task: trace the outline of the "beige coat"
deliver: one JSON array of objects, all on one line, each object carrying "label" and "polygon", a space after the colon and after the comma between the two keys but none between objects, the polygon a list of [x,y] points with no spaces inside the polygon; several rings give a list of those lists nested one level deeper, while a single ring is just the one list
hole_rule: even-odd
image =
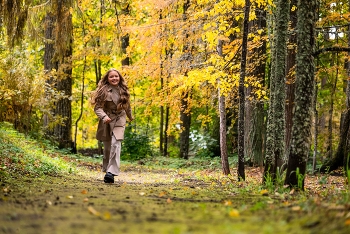
[{"label": "beige coat", "polygon": [[[94,110],[99,119],[98,128],[96,134],[96,139],[102,141],[110,141],[113,133],[117,140],[124,140],[124,134],[126,122],[126,116],[131,120],[133,119],[130,104],[128,109],[117,112],[117,105],[119,101],[120,97],[119,89],[115,89],[109,88],[106,100],[104,103],[96,103]],[[108,124],[104,124],[102,119],[107,115],[112,121]]]}]

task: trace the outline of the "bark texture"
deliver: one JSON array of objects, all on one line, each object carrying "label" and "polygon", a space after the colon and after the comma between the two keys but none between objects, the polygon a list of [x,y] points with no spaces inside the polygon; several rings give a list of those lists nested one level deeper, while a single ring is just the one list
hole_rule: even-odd
[{"label": "bark texture", "polygon": [[[285,119],[286,129],[286,137],[285,141],[286,157],[287,159],[289,155],[290,144],[291,140],[291,135],[293,122],[292,122],[295,97],[295,73],[296,53],[297,37],[296,33],[297,17],[297,12],[296,10],[290,10],[290,32],[288,44],[286,64],[286,94],[285,113],[286,121]],[[292,9],[293,6],[297,6],[297,0],[292,0],[290,5]]]},{"label": "bark texture", "polygon": [[[228,158],[227,150],[226,127],[226,115],[225,100],[225,96],[221,93],[220,88],[220,79],[218,79],[218,89],[219,105],[220,125],[220,148],[221,156],[222,170],[224,175],[229,175],[230,173]],[[222,53],[223,47],[223,41],[219,40],[218,44],[217,49],[219,56],[223,57],[223,51]]]},{"label": "bark texture", "polygon": [[304,180],[306,169],[306,162],[310,151],[311,139],[312,102],[314,94],[314,77],[315,67],[313,53],[315,46],[315,22],[316,18],[315,9],[317,9],[317,0],[303,1],[299,0],[297,8],[298,12],[297,30],[298,34],[297,39],[297,45],[298,51],[296,61],[296,81],[295,104],[295,112],[293,117],[292,138],[285,184],[293,187],[297,187],[300,189],[304,189]]},{"label": "bark texture", "polygon": [[263,181],[265,181],[268,176],[274,181],[276,178],[277,168],[281,166],[285,160],[285,100],[286,66],[287,44],[287,36],[289,17],[289,12],[290,6],[289,1],[282,0],[278,0],[276,8],[276,18],[274,35],[276,35],[273,53],[275,57],[274,61],[275,65],[275,73],[274,78],[271,82],[271,87],[273,87],[270,96],[274,96],[270,102],[270,109],[272,105],[272,111],[269,111],[269,115],[268,128],[268,139],[274,143],[268,145]]},{"label": "bark texture", "polygon": [[245,133],[244,128],[245,105],[245,101],[244,82],[246,74],[246,68],[247,48],[248,44],[249,22],[250,7],[251,5],[250,0],[246,0],[245,3],[244,17],[243,30],[242,47],[241,66],[240,70],[239,91],[239,108],[238,131],[238,170],[237,168],[238,175],[238,180],[245,180],[245,173],[244,166],[245,162],[244,151],[244,137]]}]

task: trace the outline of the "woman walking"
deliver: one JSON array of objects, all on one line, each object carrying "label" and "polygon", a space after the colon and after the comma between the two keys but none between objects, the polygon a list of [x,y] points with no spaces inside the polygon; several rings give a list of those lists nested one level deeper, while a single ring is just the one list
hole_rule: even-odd
[{"label": "woman walking", "polygon": [[98,127],[96,135],[96,139],[103,142],[104,148],[103,164],[102,169],[106,173],[104,177],[104,183],[114,183],[114,176],[118,176],[120,169],[120,164],[121,142],[124,138],[124,134],[126,122],[126,116],[131,121],[133,120],[130,103],[130,94],[124,78],[123,77],[120,72],[113,68],[106,72],[98,84],[98,86],[92,96],[91,102],[94,106],[94,111],[99,119]]}]

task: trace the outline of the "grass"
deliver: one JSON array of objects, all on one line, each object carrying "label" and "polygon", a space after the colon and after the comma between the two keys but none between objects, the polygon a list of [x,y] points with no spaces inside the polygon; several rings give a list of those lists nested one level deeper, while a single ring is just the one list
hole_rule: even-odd
[{"label": "grass", "polygon": [[[229,157],[232,176],[226,176],[222,175],[220,158],[192,157],[188,160],[162,157],[152,157],[133,162],[122,160],[122,180],[127,180],[128,182],[115,187],[120,193],[130,184],[131,192],[119,198],[129,206],[128,199],[123,199],[132,195],[138,197],[141,192],[147,192],[152,199],[145,201],[145,209],[149,210],[149,202],[165,201],[167,205],[181,205],[182,194],[187,194],[192,200],[199,201],[195,204],[189,203],[182,209],[187,209],[191,206],[196,205],[193,209],[200,209],[201,218],[208,218],[210,214],[221,209],[221,213],[230,218],[252,219],[269,215],[281,221],[283,225],[291,225],[288,220],[301,221],[305,218],[305,224],[300,225],[311,229],[315,224],[317,228],[329,224],[335,225],[334,230],[339,226],[344,229],[350,227],[350,204],[349,187],[345,177],[337,177],[330,175],[306,175],[305,182],[306,191],[294,192],[283,186],[284,174],[277,174],[277,186],[273,183],[263,186],[261,182],[263,172],[258,168],[246,168],[246,181],[238,181],[236,177],[235,164],[235,158]],[[40,185],[39,193],[60,192],[66,192],[67,186],[75,192],[82,196],[80,191],[88,185],[90,190],[96,190],[96,201],[104,194],[109,195],[109,193],[100,191],[107,189],[102,182],[86,182],[88,175],[82,181],[80,173],[100,175],[101,157],[89,157],[60,150],[46,142],[34,140],[29,137],[15,131],[9,123],[0,123],[0,181],[4,182],[2,192],[7,194],[13,188],[18,188],[18,180],[11,180],[22,176],[31,177],[41,181],[50,180],[56,180],[55,190],[45,189]],[[162,200],[165,194],[172,194],[174,202]],[[208,197],[222,201],[220,205],[211,202],[207,203]],[[316,217],[314,221],[307,221],[311,216]],[[76,191],[76,186],[80,183],[81,187]],[[61,196],[61,198],[67,198],[68,193]],[[330,220],[323,221],[325,215]],[[50,176],[58,176],[63,178],[55,178]],[[71,179],[79,177],[78,181]],[[28,185],[20,187],[25,189]],[[265,228],[271,227],[265,224]],[[212,207],[213,211],[208,212]],[[4,195],[3,200],[7,199]],[[281,217],[287,214],[287,217]],[[264,233],[272,233],[268,231]]]},{"label": "grass", "polygon": [[15,177],[23,176],[36,177],[44,175],[50,175],[57,176],[63,174],[71,173],[77,168],[73,163],[69,162],[65,159],[64,154],[60,152],[52,146],[46,143],[36,141],[25,135],[13,130],[12,125],[7,123],[0,123],[0,174],[6,177],[10,176]]},{"label": "grass", "polygon": [[[99,171],[102,160],[101,156],[97,157],[87,157],[80,154],[72,154],[66,151],[60,150],[47,142],[34,140],[27,136],[14,130],[11,124],[4,122],[0,124],[0,178],[25,176],[30,177],[38,177],[47,175],[54,176],[58,176],[81,172],[84,168],[88,168],[87,172],[92,170]],[[283,182],[284,174],[277,176],[278,185],[270,183],[262,185],[261,180],[262,173],[259,168],[246,168],[247,172],[246,181],[242,182],[237,181],[235,172],[236,158],[232,157],[229,158],[229,164],[232,166],[231,171],[232,175],[224,176],[221,170],[221,161],[219,157],[191,157],[187,160],[177,158],[163,157],[162,156],[145,158],[134,162],[122,160],[122,171],[156,171],[176,173],[184,178],[201,180],[207,183],[218,184],[224,189],[241,194],[261,194],[267,191],[270,195],[275,193],[279,196],[288,197],[290,189],[284,187]],[[349,186],[343,182],[346,178],[330,177],[328,175],[306,176],[306,192],[300,193],[300,198],[318,196],[329,200],[334,197],[335,201],[349,204]]]}]

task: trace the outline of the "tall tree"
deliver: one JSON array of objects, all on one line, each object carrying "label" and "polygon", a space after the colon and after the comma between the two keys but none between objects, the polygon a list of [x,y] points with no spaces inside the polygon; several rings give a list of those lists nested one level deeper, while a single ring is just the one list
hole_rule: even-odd
[{"label": "tall tree", "polygon": [[72,16],[69,9],[73,6],[73,0],[64,0],[62,1],[57,1],[57,6],[56,10],[57,14],[56,23],[55,51],[59,64],[56,88],[60,92],[64,93],[64,97],[58,100],[54,112],[56,117],[62,118],[63,122],[55,126],[54,135],[58,142],[60,148],[68,148],[72,147],[72,137],[71,130],[72,126],[71,109],[72,81],[72,54],[73,32]]},{"label": "tall tree", "polygon": [[[180,145],[180,150],[179,155],[181,158],[188,159],[189,147],[189,140],[191,121],[191,111],[189,107],[189,100],[191,97],[191,91],[190,89],[188,90],[184,90],[181,96],[181,100],[180,117],[181,122]],[[190,59],[191,56],[189,54],[191,50],[191,46],[188,41],[184,41],[183,52],[187,56],[183,56],[183,59],[186,60]],[[186,0],[183,5],[183,21],[189,20],[188,19],[188,10],[190,6],[190,0]],[[186,40],[189,36],[189,31],[185,30],[185,38]],[[188,73],[188,68],[183,69],[186,77]]]},{"label": "tall tree", "polygon": [[306,163],[310,150],[311,138],[312,101],[314,93],[314,74],[315,70],[314,57],[313,53],[315,49],[315,28],[316,16],[315,9],[317,9],[317,0],[303,1],[299,0],[297,8],[298,9],[297,16],[298,17],[297,24],[297,49],[298,51],[296,59],[296,81],[295,104],[295,112],[293,118],[292,137],[285,184],[302,189],[304,189],[304,183],[306,168]]},{"label": "tall tree", "polygon": [[286,92],[285,113],[286,121],[285,119],[286,129],[286,140],[285,144],[286,154],[286,158],[288,158],[290,146],[291,132],[293,123],[292,122],[294,103],[295,95],[294,97],[295,89],[295,75],[296,51],[297,37],[296,33],[297,15],[296,4],[297,6],[297,0],[291,0],[290,5],[290,20],[289,37],[287,50],[286,69]]},{"label": "tall tree", "polygon": [[[224,94],[220,91],[220,79],[222,79],[223,78],[218,78],[217,83],[218,81],[218,90],[219,106],[220,126],[220,148],[221,156],[222,170],[224,175],[229,175],[230,173],[228,158],[227,151],[227,145],[226,134],[227,134],[226,127],[226,111],[225,98]],[[217,49],[219,56],[223,57],[223,41],[219,39]]]},{"label": "tall tree", "polygon": [[245,157],[250,159],[251,164],[263,167],[265,126],[264,96],[261,91],[260,87],[264,87],[265,81],[266,57],[266,35],[265,31],[266,27],[266,5],[261,5],[259,6],[255,6],[255,11],[256,19],[250,22],[251,24],[251,32],[258,32],[250,42],[253,49],[248,51],[248,77],[253,80],[248,85],[246,89],[245,126]]},{"label": "tall tree", "polygon": [[238,170],[237,168],[238,175],[238,180],[245,180],[245,173],[244,166],[245,162],[244,151],[244,131],[245,101],[244,82],[246,75],[246,68],[247,48],[248,42],[249,24],[249,20],[250,8],[251,4],[250,0],[245,0],[244,16],[243,29],[242,46],[241,65],[240,69],[239,90],[239,108],[238,131]]},{"label": "tall tree", "polygon": [[[329,172],[337,169],[343,165],[345,174],[350,168],[350,163],[349,154],[350,150],[349,146],[350,136],[350,82],[349,77],[346,82],[346,86],[345,90],[346,96],[346,110],[342,113],[341,117],[340,132],[340,136],[338,145],[334,156],[333,156],[322,165],[319,172]],[[346,64],[347,74],[350,78],[350,60],[347,58]],[[348,48],[350,48],[350,31],[348,31]],[[350,25],[348,25],[348,30],[350,30]],[[349,2],[349,9],[350,7],[350,0]],[[350,52],[348,52],[349,57],[350,56]]]},{"label": "tall tree", "polygon": [[276,1],[276,18],[274,34],[275,36],[274,52],[275,72],[274,77],[271,81],[271,86],[273,90],[270,94],[272,102],[270,102],[270,108],[273,108],[269,113],[268,119],[272,118],[268,122],[269,126],[267,126],[270,130],[268,133],[267,138],[272,138],[273,144],[268,146],[266,150],[266,160],[263,180],[265,181],[269,175],[274,182],[276,176],[277,168],[281,165],[284,157],[285,149],[285,82],[286,62],[287,36],[289,16],[289,10],[290,8],[289,1],[281,0]]}]

